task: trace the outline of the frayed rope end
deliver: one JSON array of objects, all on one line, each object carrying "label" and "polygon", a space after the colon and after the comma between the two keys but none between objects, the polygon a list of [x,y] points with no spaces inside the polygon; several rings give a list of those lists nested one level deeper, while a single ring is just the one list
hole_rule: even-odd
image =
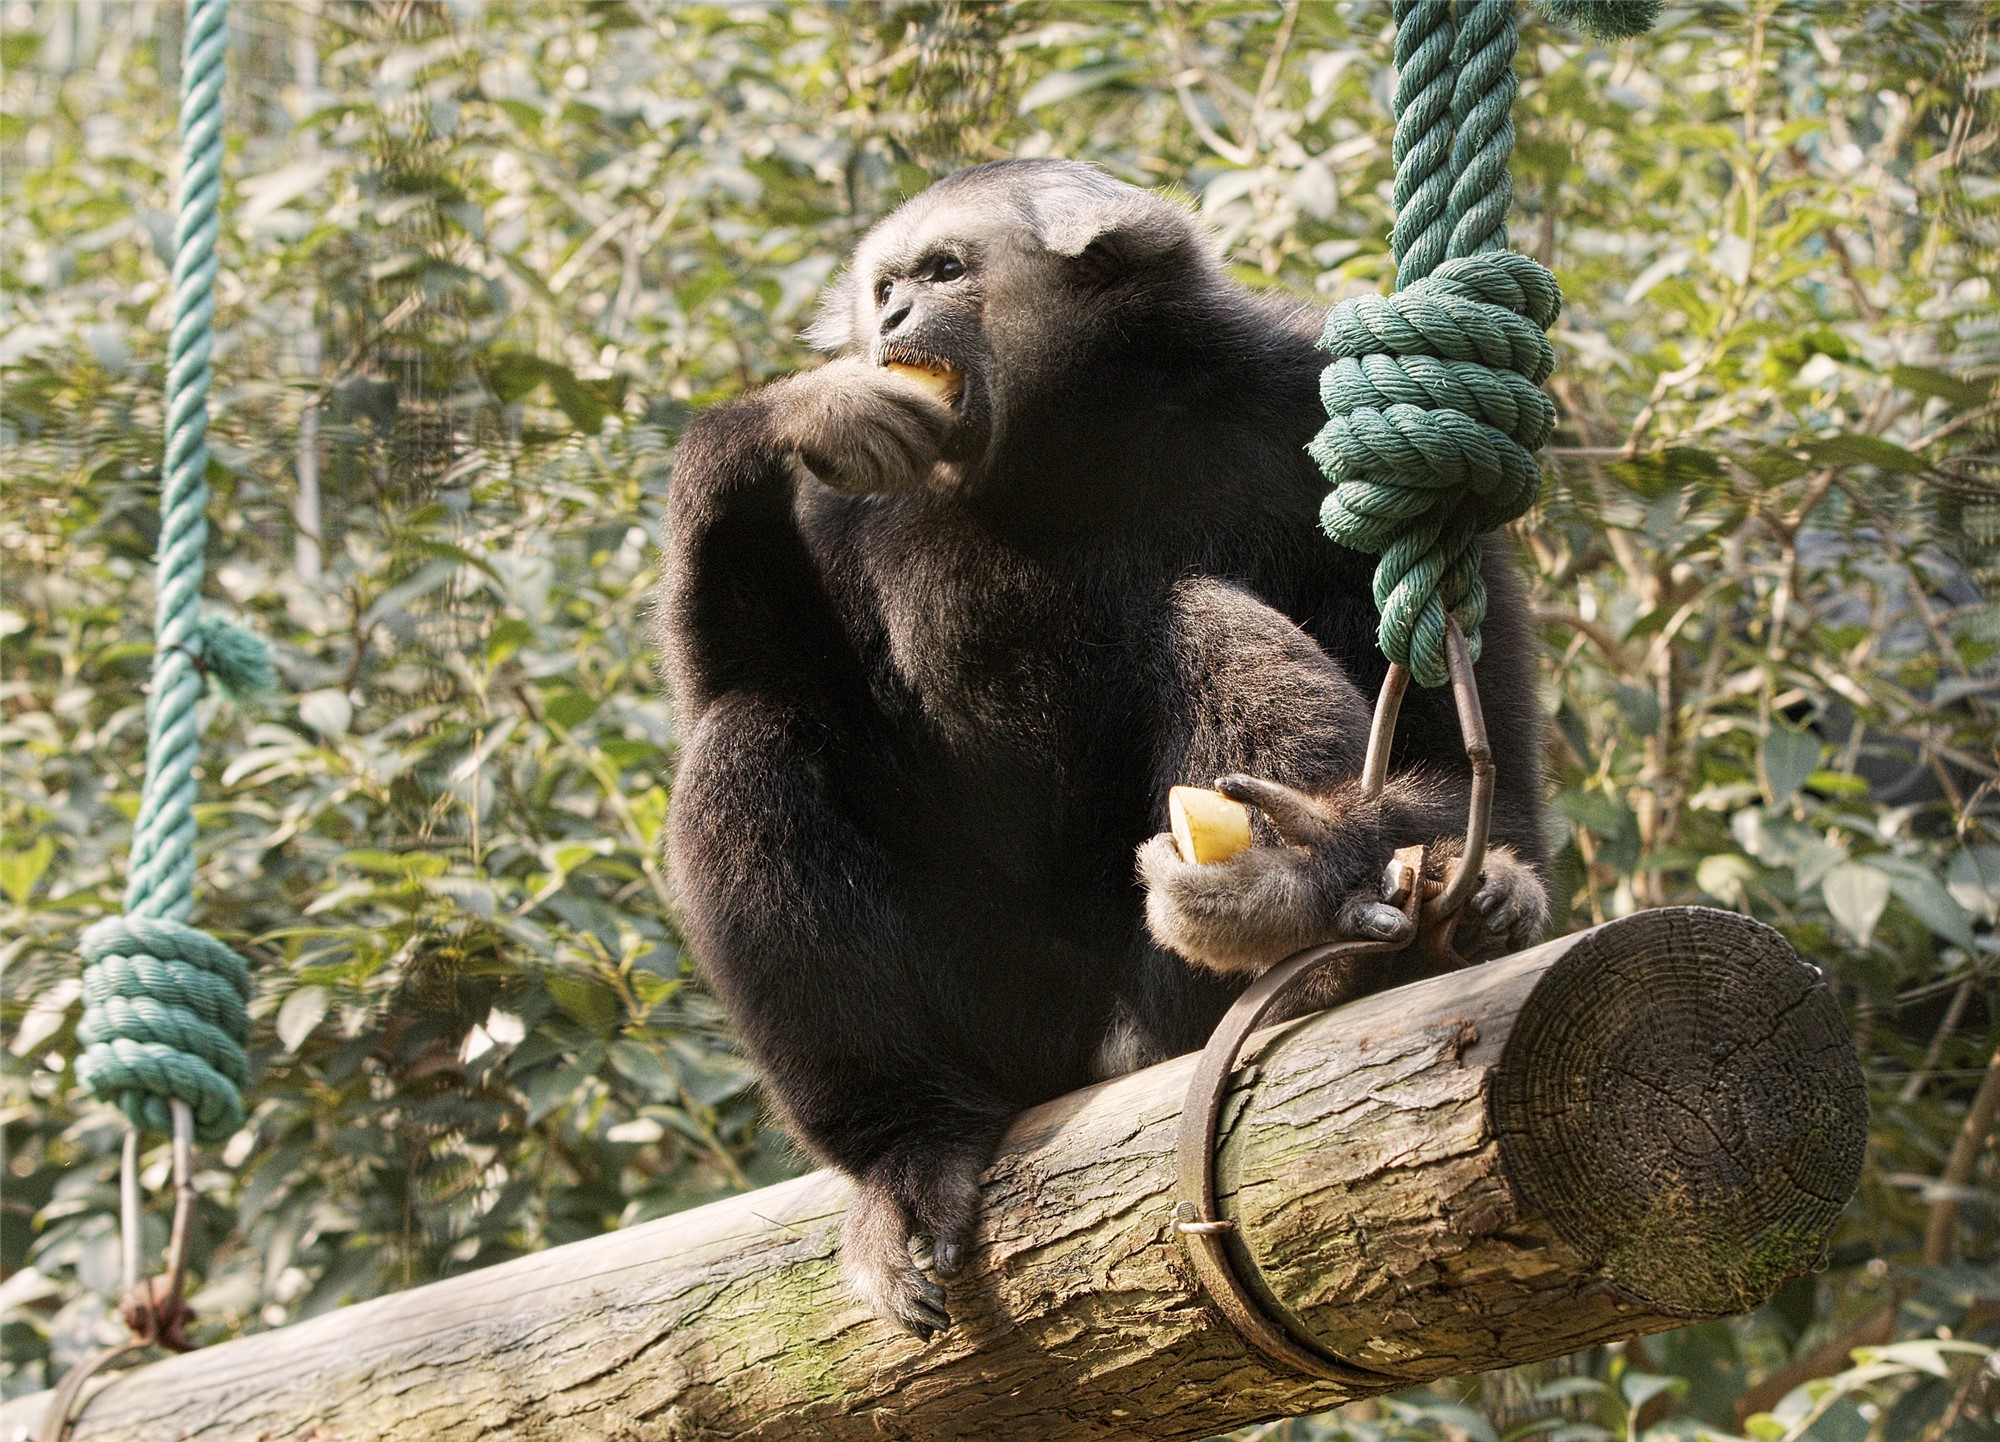
[{"label": "frayed rope end", "polygon": [[277,679],[268,644],[260,637],[221,617],[202,618],[196,629],[201,667],[206,676],[226,695],[239,701],[275,690]]},{"label": "frayed rope end", "polygon": [[1657,20],[1663,8],[1663,0],[1532,0],[1533,6],[1554,23],[1581,31],[1595,38],[1608,41],[1637,36],[1649,30]]}]

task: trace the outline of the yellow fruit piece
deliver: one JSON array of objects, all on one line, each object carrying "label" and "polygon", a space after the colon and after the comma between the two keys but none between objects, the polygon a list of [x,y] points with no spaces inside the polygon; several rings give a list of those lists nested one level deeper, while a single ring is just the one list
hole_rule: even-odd
[{"label": "yellow fruit piece", "polygon": [[1208,863],[1226,860],[1251,846],[1250,812],[1244,805],[1212,789],[1176,785],[1169,792],[1169,814],[1171,831],[1180,857],[1189,863]]},{"label": "yellow fruit piece", "polygon": [[947,404],[955,402],[962,388],[962,375],[950,367],[929,367],[891,361],[885,368],[916,383]]}]

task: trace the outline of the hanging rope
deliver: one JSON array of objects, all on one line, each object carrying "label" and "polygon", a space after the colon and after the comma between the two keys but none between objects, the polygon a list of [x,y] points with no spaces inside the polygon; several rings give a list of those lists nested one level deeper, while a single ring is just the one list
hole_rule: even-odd
[{"label": "hanging rope", "polygon": [[182,162],[173,272],[173,315],[166,389],[166,440],[161,532],[157,556],[156,644],[148,703],[147,771],[133,838],[124,916],[99,922],[83,934],[85,1010],[78,1033],[85,1046],[76,1073],[93,1095],[114,1099],[137,1127],[168,1132],[172,1100],[188,1104],[201,1140],[219,1140],[241,1124],[247,1069],[249,971],[237,953],[186,923],[192,908],[199,701],[206,676],[237,694],[267,686],[271,667],[259,641],[198,613],[206,542],[208,398],[216,265],[227,0],[188,0],[183,56]]},{"label": "hanging rope", "polygon": [[[1540,486],[1536,451],[1554,427],[1554,408],[1540,389],[1555,361],[1546,333],[1561,309],[1554,275],[1530,258],[1506,250],[1517,33],[1511,0],[1396,0],[1395,218],[1390,247],[1398,269],[1395,295],[1350,298],[1331,312],[1320,345],[1335,358],[1321,378],[1329,422],[1307,447],[1334,487],[1322,508],[1322,528],[1340,544],[1381,555],[1374,581],[1381,650],[1427,687],[1447,682],[1446,621],[1456,618],[1477,658],[1486,603],[1477,537],[1524,514]],[[1658,13],[1658,0],[1540,0],[1546,14],[1604,37],[1642,33]]]}]

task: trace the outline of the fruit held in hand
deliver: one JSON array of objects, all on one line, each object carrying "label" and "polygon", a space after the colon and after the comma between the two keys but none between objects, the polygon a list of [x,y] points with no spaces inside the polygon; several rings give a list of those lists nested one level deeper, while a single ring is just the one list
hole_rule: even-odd
[{"label": "fruit held in hand", "polygon": [[1250,812],[1245,806],[1215,790],[1177,785],[1169,793],[1170,828],[1181,859],[1191,863],[1223,862],[1251,845]]}]

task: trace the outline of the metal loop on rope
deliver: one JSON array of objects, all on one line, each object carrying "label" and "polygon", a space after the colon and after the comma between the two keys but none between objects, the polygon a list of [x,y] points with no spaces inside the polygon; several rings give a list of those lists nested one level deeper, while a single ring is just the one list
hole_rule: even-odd
[{"label": "metal loop on rope", "polygon": [[[1461,734],[1473,772],[1466,831],[1459,856],[1443,885],[1427,880],[1427,847],[1404,848],[1392,861],[1388,901],[1402,908],[1414,927],[1403,941],[1352,941],[1319,945],[1298,952],[1259,976],[1225,1014],[1202,1053],[1185,1096],[1177,1140],[1177,1194],[1172,1230],[1182,1239],[1202,1288],[1234,1328],[1266,1359],[1305,1375],[1379,1391],[1399,1385],[1401,1380],[1357,1365],[1332,1353],[1275,1301],[1235,1220],[1219,1216],[1215,1163],[1220,1118],[1240,1050],[1257,1026],[1309,982],[1333,980],[1340,991],[1330,1006],[1372,988],[1379,961],[1407,953],[1415,963],[1404,980],[1465,965],[1450,946],[1459,911],[1479,881],[1491,818],[1494,774],[1469,645],[1455,620],[1447,624],[1446,648]],[[1362,778],[1364,796],[1379,797],[1385,783],[1400,705],[1411,677],[1407,668],[1392,664],[1379,693]]]},{"label": "metal loop on rope", "polygon": [[172,1172],[175,1201],[164,1271],[157,1277],[145,1276],[142,1249],[143,1220],[138,1158],[140,1131],[136,1126],[127,1131],[121,1151],[120,1184],[120,1223],[123,1285],[120,1312],[129,1332],[126,1340],[97,1352],[69,1370],[53,1393],[36,1434],[36,1442],[63,1442],[77,1414],[85,1385],[104,1368],[127,1356],[154,1346],[177,1353],[194,1349],[184,1330],[192,1315],[184,1301],[196,1193],[193,1182],[195,1120],[191,1107],[177,1099],[170,1102],[172,1121]]}]

